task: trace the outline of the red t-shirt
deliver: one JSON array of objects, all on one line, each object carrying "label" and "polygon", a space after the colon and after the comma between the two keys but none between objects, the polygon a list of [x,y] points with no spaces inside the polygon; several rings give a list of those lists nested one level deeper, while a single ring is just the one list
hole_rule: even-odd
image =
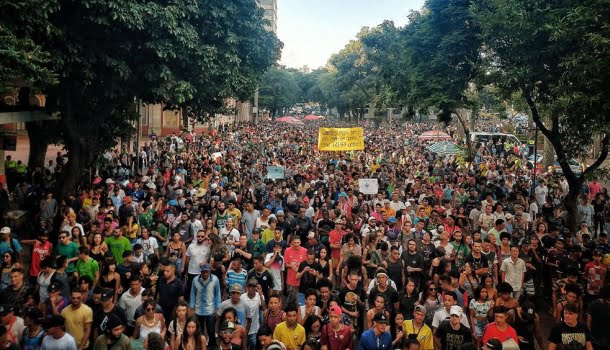
[{"label": "red t-shirt", "polygon": [[292,268],[292,263],[295,262],[296,267],[297,271],[299,266],[307,257],[307,249],[301,246],[296,252],[291,246],[285,250],[284,257],[285,264],[287,271],[287,275],[286,282],[288,286],[300,286],[300,280],[296,278],[296,270]]},{"label": "red t-shirt", "polygon": [[334,331],[331,325],[329,324],[322,327],[322,330],[320,340],[321,345],[327,346],[329,350],[347,350],[345,349],[355,350],[353,342],[352,331],[351,326],[345,325],[338,331]]},{"label": "red t-shirt", "polygon": [[511,338],[518,344],[519,342],[517,334],[514,328],[508,325],[505,331],[500,331],[497,327],[495,322],[488,324],[485,328],[482,339],[482,344],[486,344],[489,339],[497,339],[501,342],[504,342],[510,338]]},{"label": "red t-shirt", "polygon": [[[344,235],[347,233],[343,230],[339,231],[335,230],[331,230],[329,233],[329,242],[331,245],[334,244],[340,244]],[[340,258],[340,253],[341,249],[339,248],[331,248],[331,256],[332,258],[337,260],[337,263]]]},{"label": "red t-shirt", "polygon": [[29,269],[29,275],[32,277],[37,277],[41,271],[40,264],[42,260],[49,256],[52,251],[52,245],[48,240],[43,244],[35,243],[32,251],[30,268]]}]

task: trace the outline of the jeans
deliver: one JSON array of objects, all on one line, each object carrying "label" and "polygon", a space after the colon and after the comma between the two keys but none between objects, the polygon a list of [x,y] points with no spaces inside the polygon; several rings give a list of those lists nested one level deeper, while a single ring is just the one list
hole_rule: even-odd
[{"label": "jeans", "polygon": [[257,348],[257,334],[255,333],[251,334],[248,334],[248,349],[251,350],[256,350]]},{"label": "jeans", "polygon": [[202,331],[207,330],[208,347],[213,348],[216,346],[215,322],[215,315],[211,315],[205,316],[197,315],[198,320]]}]

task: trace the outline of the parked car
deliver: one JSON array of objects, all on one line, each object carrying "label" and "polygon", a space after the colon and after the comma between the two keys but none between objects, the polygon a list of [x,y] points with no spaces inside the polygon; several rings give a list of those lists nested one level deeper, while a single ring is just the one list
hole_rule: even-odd
[{"label": "parked car", "polygon": [[[584,168],[584,164],[581,163],[574,159],[570,159],[568,162],[571,170],[577,175],[581,174]],[[543,172],[544,157],[543,154],[537,154],[537,173]],[[564,173],[556,158],[553,164],[556,173],[560,174]],[[534,165],[534,155],[531,155],[528,159],[528,163],[530,170]]]}]

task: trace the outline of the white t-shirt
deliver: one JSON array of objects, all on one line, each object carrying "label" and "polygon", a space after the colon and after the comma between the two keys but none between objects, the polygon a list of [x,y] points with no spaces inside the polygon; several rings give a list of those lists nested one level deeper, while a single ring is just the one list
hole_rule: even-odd
[{"label": "white t-shirt", "polygon": [[210,253],[210,247],[203,244],[199,245],[194,241],[187,247],[186,254],[189,258],[188,270],[188,274],[197,275],[201,274],[200,266],[208,261]]},{"label": "white t-shirt", "polygon": [[158,248],[159,248],[157,240],[155,237],[150,237],[147,239],[138,238],[136,241],[136,244],[141,244],[143,248],[143,254],[147,256],[152,255],[154,255]]},{"label": "white t-shirt", "polygon": [[[445,258],[448,259],[451,257],[452,253],[454,248],[452,244],[448,243],[447,245],[443,247],[445,250]],[[437,249],[439,247],[441,242],[439,241],[435,241],[434,244],[434,245]]]},{"label": "white t-shirt", "polygon": [[258,293],[255,293],[255,297],[251,299],[248,295],[248,293],[243,293],[240,298],[250,309],[252,317],[250,328],[248,334],[256,334],[260,327],[260,311],[262,302],[261,297]]},{"label": "white t-shirt", "polygon": [[[220,238],[226,242],[238,242],[239,240],[240,234],[238,230],[234,228],[233,228],[229,231],[225,228],[220,229],[219,234]],[[200,272],[197,273],[200,274]]]},{"label": "white t-shirt", "polygon": [[65,333],[63,337],[56,339],[52,336],[49,335],[44,337],[43,342],[42,340],[41,350],[77,350],[75,339],[69,333]]}]

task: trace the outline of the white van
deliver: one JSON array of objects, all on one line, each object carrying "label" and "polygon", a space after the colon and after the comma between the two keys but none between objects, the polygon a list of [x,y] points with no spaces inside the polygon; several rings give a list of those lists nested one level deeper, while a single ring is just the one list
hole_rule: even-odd
[{"label": "white van", "polygon": [[522,142],[513,134],[502,133],[488,132],[471,132],[470,134],[471,142],[476,144],[481,143],[487,143],[492,140],[496,143],[500,140],[506,141],[512,144],[521,146]]}]

